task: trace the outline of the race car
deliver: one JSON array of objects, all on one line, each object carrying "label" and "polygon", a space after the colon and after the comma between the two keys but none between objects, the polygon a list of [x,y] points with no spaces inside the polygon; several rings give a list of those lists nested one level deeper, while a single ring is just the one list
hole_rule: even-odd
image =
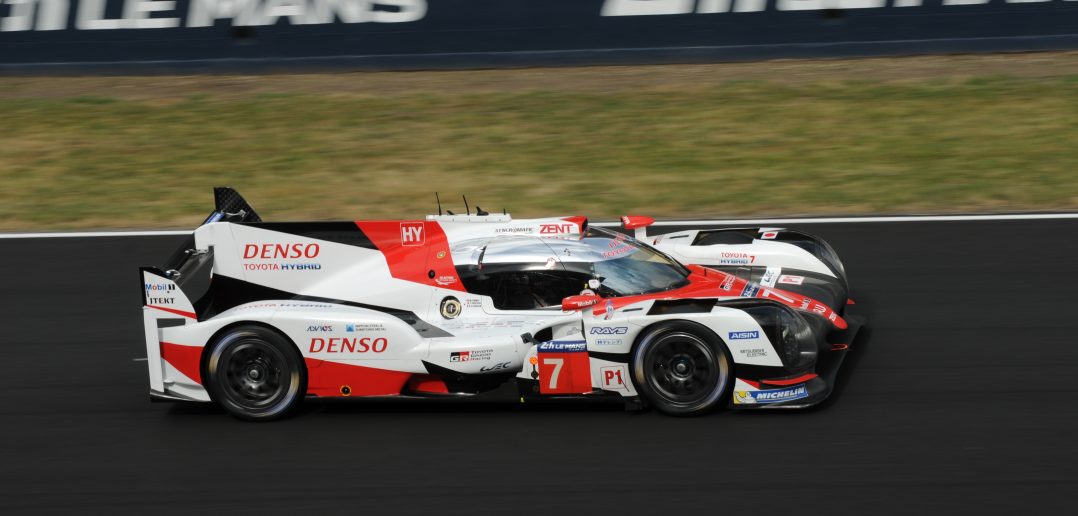
[{"label": "race car", "polygon": [[648,407],[673,415],[699,415],[718,408],[753,409],[805,407],[819,403],[831,393],[837,371],[862,321],[852,311],[844,266],[828,244],[814,236],[779,228],[711,229],[647,235],[652,218],[623,216],[621,232],[591,225],[581,216],[515,220],[509,215],[484,212],[430,215],[420,220],[321,222],[265,222],[233,188],[215,188],[215,210],[162,267],[141,267],[143,314],[151,400],[214,402],[242,420],[270,420],[286,416],[304,400],[347,398],[536,400],[582,398],[618,400],[634,411]]}]

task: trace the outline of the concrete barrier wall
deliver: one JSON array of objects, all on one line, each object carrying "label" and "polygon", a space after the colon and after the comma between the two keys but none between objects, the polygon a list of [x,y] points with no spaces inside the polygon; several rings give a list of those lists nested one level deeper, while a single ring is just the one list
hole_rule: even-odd
[{"label": "concrete barrier wall", "polygon": [[0,0],[0,70],[11,72],[72,71],[231,70],[249,68],[342,67],[362,69],[392,69],[703,61],[791,57],[1078,48],[1078,0]]}]

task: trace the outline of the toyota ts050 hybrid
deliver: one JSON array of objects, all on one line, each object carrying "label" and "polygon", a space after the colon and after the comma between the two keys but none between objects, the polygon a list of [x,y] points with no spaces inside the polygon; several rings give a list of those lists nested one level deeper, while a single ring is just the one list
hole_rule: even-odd
[{"label": "toyota ts050 hybrid", "polygon": [[740,409],[804,407],[823,401],[831,392],[836,372],[860,324],[850,311],[844,267],[828,243],[803,233],[774,228],[688,230],[648,237],[649,217],[623,217],[622,226],[636,237],[593,226],[583,216],[518,220],[504,214],[431,215],[422,220],[267,223],[232,189],[216,188],[216,209],[164,266],[140,268],[151,399],[215,402],[240,419],[265,420],[282,417],[306,398],[506,398],[516,400],[611,397],[634,409],[650,406],[672,415],[695,415],[723,406]]}]

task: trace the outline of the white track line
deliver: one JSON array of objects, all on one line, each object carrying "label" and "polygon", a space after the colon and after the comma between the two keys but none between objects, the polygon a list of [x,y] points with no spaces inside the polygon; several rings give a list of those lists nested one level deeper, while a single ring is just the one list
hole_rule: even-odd
[{"label": "white track line", "polygon": [[[653,226],[702,226],[717,225],[728,226],[732,225],[749,226],[783,224],[838,224],[861,223],[924,222],[995,221],[1013,221],[1067,219],[1078,219],[1078,213],[1047,213],[1043,214],[960,215],[926,216],[825,217],[813,218],[732,219],[676,220],[654,222]],[[160,236],[172,236],[189,235],[193,231],[174,230],[170,231],[123,231],[16,233],[0,234],[0,239],[72,238]],[[613,227],[620,226],[620,222],[595,222],[594,226]]]},{"label": "white track line", "polygon": [[52,233],[10,233],[0,234],[0,239],[9,238],[82,238],[105,237],[156,237],[180,235],[190,235],[192,231],[172,231],[170,232],[94,232]]}]

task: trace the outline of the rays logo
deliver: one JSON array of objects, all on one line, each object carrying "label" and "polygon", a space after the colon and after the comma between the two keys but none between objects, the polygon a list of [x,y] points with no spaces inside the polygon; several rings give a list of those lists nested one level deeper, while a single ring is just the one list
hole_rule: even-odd
[{"label": "rays logo", "polygon": [[591,334],[602,335],[615,335],[626,334],[629,328],[625,327],[593,327],[590,331]]}]

